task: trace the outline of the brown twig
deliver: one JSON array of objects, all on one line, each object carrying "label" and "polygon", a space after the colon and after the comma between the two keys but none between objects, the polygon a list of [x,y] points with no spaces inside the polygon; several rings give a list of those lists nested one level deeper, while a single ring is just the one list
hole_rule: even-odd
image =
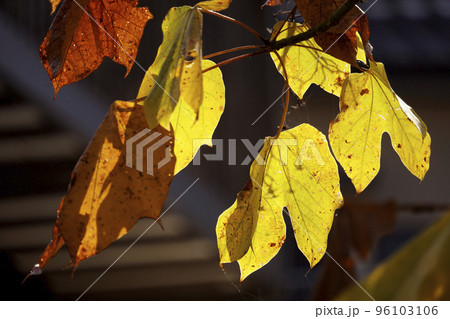
[{"label": "brown twig", "polygon": [[290,16],[294,15],[295,18],[295,12],[297,8],[297,6],[294,6],[294,7],[286,18],[283,22],[283,23],[276,33],[271,41],[276,41],[276,40],[278,36],[281,32],[282,29],[286,23],[289,19]]},{"label": "brown twig", "polygon": [[258,38],[263,44],[267,45],[267,40],[262,37],[258,32],[249,26],[242,22],[235,19],[222,14],[214,11],[202,9],[203,8],[198,8],[203,12],[212,15],[216,16],[227,21],[234,23],[244,28],[250,32]]},{"label": "brown twig", "polygon": [[225,50],[213,53],[203,56],[203,59],[208,59],[217,56],[233,52],[242,50],[255,49],[262,49],[262,47],[255,45],[244,45],[246,46],[241,46]]},{"label": "brown twig", "polygon": [[202,71],[202,73],[205,73],[211,70],[234,62],[257,55],[266,53],[267,52],[264,48],[264,50],[262,50],[245,54],[235,57],[229,59],[218,63],[217,64]]},{"label": "brown twig", "polygon": [[271,51],[279,50],[284,47],[298,43],[307,40],[320,34],[326,31],[332,27],[338,24],[341,20],[357,3],[361,2],[361,0],[348,0],[339,8],[328,18],[320,24],[312,28],[307,31],[294,36],[277,41],[271,41],[269,45]]}]

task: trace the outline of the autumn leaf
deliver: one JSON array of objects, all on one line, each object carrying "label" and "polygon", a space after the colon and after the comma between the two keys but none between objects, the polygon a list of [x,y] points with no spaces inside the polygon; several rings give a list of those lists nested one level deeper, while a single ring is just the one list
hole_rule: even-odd
[{"label": "autumn leaf", "polygon": [[[164,142],[150,155],[144,152],[138,156],[137,151],[138,147],[128,156],[132,159],[139,158],[141,164],[153,165],[153,175],[146,174],[127,166],[126,141],[147,128],[143,107],[131,102],[116,101],[110,108],[109,112],[74,169],[69,190],[61,202],[58,212],[58,217],[53,234],[53,240],[49,245],[41,258],[41,270],[60,247],[61,236],[72,259],[72,264],[76,267],[79,262],[99,253],[112,242],[127,233],[130,228],[141,218],[146,217],[158,219],[173,177],[175,162],[173,154],[168,163],[161,167],[157,166],[162,160],[167,158],[167,150],[173,141],[164,137],[172,137],[172,133],[158,127],[153,131],[163,136],[159,141]],[[151,160],[147,160],[148,156],[152,156]]]},{"label": "autumn leaf", "polygon": [[[125,65],[128,74],[132,67],[138,51],[138,47],[146,22],[153,17],[147,8],[137,7],[138,0],[81,0],[73,1],[65,0],[55,18],[40,47],[41,60],[51,80],[55,90],[55,97],[62,86],[76,82],[84,78],[99,67],[104,57],[110,57],[113,61]],[[53,12],[60,1],[51,0]]]},{"label": "autumn leaf", "polygon": [[185,6],[183,7],[175,7],[169,10],[162,24],[163,36],[163,41],[159,49],[158,54],[148,73],[157,84],[149,92],[144,105],[146,117],[150,129],[160,125],[170,131],[170,118],[179,100],[183,100],[195,113],[195,118],[197,118],[203,95],[203,86],[201,62],[202,58],[202,15],[197,8]]},{"label": "autumn leaf", "polygon": [[[357,50],[357,38],[356,33],[359,32],[362,39],[363,44],[366,49],[369,58],[372,59],[371,52],[371,46],[369,42],[370,31],[367,17],[359,7],[355,6],[344,17],[338,24],[332,27],[325,32],[316,36],[315,39],[318,45],[329,54],[358,68],[356,60]],[[298,9],[304,18],[306,24],[312,27],[316,26],[323,22],[327,19],[346,2],[346,0],[324,1],[302,0],[295,0]]]},{"label": "autumn leaf", "polygon": [[220,11],[224,10],[228,8],[232,1],[233,0],[210,0],[208,1],[203,1],[199,3],[196,4],[196,7],[199,7],[203,9],[208,10]]},{"label": "autumn leaf", "polygon": [[[270,54],[278,70],[282,75],[284,74],[282,65],[284,64],[288,75],[289,84],[292,90],[302,99],[304,94],[313,83],[317,84],[326,91],[332,94],[339,96],[343,82],[350,72],[350,65],[331,56],[323,52],[322,48],[316,43],[314,39],[309,39],[298,44],[285,47],[277,51],[281,58],[280,62],[276,54],[272,53]],[[298,24],[294,22],[278,22],[274,27],[272,36],[277,35],[277,39],[281,40],[307,31],[309,29],[304,25]],[[283,28],[280,33],[280,28]]]},{"label": "autumn leaf", "polygon": [[333,152],[347,174],[351,179],[358,193],[362,192],[378,173],[380,166],[381,140],[383,132],[388,132],[391,138],[392,146],[410,172],[422,180],[429,167],[430,149],[431,140],[424,123],[415,113],[391,88],[383,64],[370,62],[370,69],[363,73],[350,74],[344,83],[340,100],[340,112],[336,119],[330,124],[329,137]]},{"label": "autumn leaf", "polygon": [[[212,143],[211,138],[216,127],[224,110],[225,100],[225,88],[222,78],[222,74],[219,68],[215,68],[202,74],[203,82],[203,93],[200,105],[197,120],[195,113],[189,105],[182,99],[179,100],[170,116],[170,127],[172,128],[174,137],[173,152],[176,160],[174,174],[176,174],[188,165],[192,160],[201,145],[206,144],[212,147]],[[137,98],[146,97],[153,88],[155,84],[153,80],[150,76],[146,75],[143,80]],[[209,60],[202,60],[202,67],[204,70],[215,65],[215,63]],[[154,74],[152,65],[147,72],[147,74]]]},{"label": "autumn leaf", "polygon": [[357,277],[357,260],[361,260],[366,261],[376,245],[380,237],[392,232],[395,229],[397,213],[397,207],[392,201],[385,204],[379,204],[363,202],[347,202],[334,220],[332,230],[329,236],[329,245],[327,250],[333,259],[328,258],[324,260],[320,277],[315,284],[313,300],[331,300],[337,296],[346,287],[354,285],[353,277]]},{"label": "autumn leaf", "polygon": [[[417,237],[413,239],[386,261],[375,269],[361,285],[377,300],[421,300],[448,301],[450,297],[450,279],[448,271],[450,267],[450,260],[448,252],[450,248],[450,213],[447,212],[443,217]],[[338,296],[337,300],[367,300],[368,296],[361,291],[359,287],[353,286]]]},{"label": "autumn leaf", "polygon": [[238,195],[236,202],[220,216],[216,228],[220,258],[221,263],[238,261],[241,271],[241,280],[268,263],[278,252],[284,242],[286,229],[282,215],[284,207],[288,209],[298,247],[307,258],[311,267],[315,266],[325,253],[328,234],[330,230],[335,210],[341,206],[343,200],[340,191],[337,165],[330,152],[324,135],[308,124],[304,124],[290,130],[282,132],[278,139],[268,138],[258,156],[251,166],[249,182]]}]

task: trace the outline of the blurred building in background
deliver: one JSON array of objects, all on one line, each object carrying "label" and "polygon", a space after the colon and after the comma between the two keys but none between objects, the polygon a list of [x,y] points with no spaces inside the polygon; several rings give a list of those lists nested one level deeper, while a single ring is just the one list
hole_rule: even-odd
[{"label": "blurred building in background", "polygon": [[[134,99],[144,73],[137,65],[124,80],[125,68],[106,59],[98,70],[82,81],[63,88],[54,101],[52,85],[39,59],[39,46],[51,22],[49,1],[10,0],[0,2],[0,273],[5,300],[77,299],[153,221],[140,221],[132,231],[100,254],[82,263],[72,277],[70,270],[62,270],[70,258],[64,251],[49,264],[43,275],[20,285],[22,279],[39,257],[49,239],[59,201],[66,190],[72,168],[101,121],[109,105],[115,100]],[[345,175],[341,174],[342,191],[350,209],[337,212],[330,242],[330,255],[343,245],[350,245],[348,239],[342,239],[350,210],[370,211],[366,223],[386,222],[385,234],[377,244],[375,235],[365,260],[354,251],[349,251],[352,274],[360,280],[408,240],[441,216],[449,202],[450,150],[448,143],[450,64],[450,2],[446,0],[373,0],[363,3],[369,18],[375,59],[384,63],[393,88],[426,122],[432,138],[431,168],[422,184],[409,173],[391,148],[388,136],[383,137],[381,171],[365,192],[355,198],[353,186]],[[228,166],[226,162],[209,162],[202,160],[202,166],[190,166],[175,178],[165,206],[169,206],[191,183],[200,178],[193,188],[172,207],[162,219],[165,231],[155,226],[82,297],[86,300],[117,299],[172,300],[203,299],[274,299],[301,300],[331,298],[344,285],[355,284],[327,257],[309,273],[307,261],[297,249],[289,220],[287,241],[278,255],[266,266],[240,284],[237,264],[225,265],[226,272],[221,270],[215,240],[215,224],[219,215],[234,202],[236,195],[248,179],[249,166]],[[213,138],[230,139],[249,139],[254,142],[276,132],[282,109],[281,102],[277,103],[259,120],[255,121],[279,96],[283,83],[269,56],[260,56],[222,67],[226,90],[226,110]],[[303,103],[291,109],[286,123],[290,128],[306,121],[326,133],[330,122],[339,112],[338,100],[313,86],[307,93]],[[204,21],[204,54],[240,45],[257,43],[253,36],[235,25],[206,15]],[[140,45],[137,61],[146,68],[152,63],[161,40],[160,24],[169,7],[198,1],[140,1],[140,5],[149,7],[155,18],[148,23]],[[248,24],[268,37],[268,30],[276,21],[278,8],[260,8],[262,1],[235,1],[225,13]],[[373,211],[392,212],[394,219],[373,221]],[[249,154],[242,143],[237,143],[238,163]],[[337,288],[324,285],[322,279],[332,272]],[[354,226],[352,236],[362,236]],[[215,152],[203,147],[202,153]]]}]

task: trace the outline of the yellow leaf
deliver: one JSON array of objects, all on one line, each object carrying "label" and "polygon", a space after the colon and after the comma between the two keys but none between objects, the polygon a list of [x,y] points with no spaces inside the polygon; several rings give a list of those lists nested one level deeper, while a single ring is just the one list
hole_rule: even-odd
[{"label": "yellow leaf", "polygon": [[[449,300],[450,296],[450,278],[448,270],[450,269],[450,258],[448,253],[450,248],[450,213],[447,212],[439,221],[430,227],[417,237],[413,239],[386,261],[375,269],[362,284],[372,297],[377,300]],[[338,296],[338,300],[367,300],[367,296],[359,287],[355,286],[345,291]]]},{"label": "yellow leaf", "polygon": [[227,9],[232,1],[233,0],[211,0],[207,1],[203,1],[199,3],[196,4],[196,7],[200,7],[203,9],[208,10],[221,11]]},{"label": "yellow leaf", "polygon": [[[304,94],[313,82],[329,93],[339,96],[343,82],[350,72],[350,65],[331,56],[323,52],[322,48],[316,43],[314,39],[310,39],[295,45],[285,47],[277,51],[281,57],[282,61],[286,68],[288,76],[289,84],[298,97],[302,99]],[[281,40],[307,31],[309,29],[304,25],[299,24],[292,22],[286,22],[283,26],[283,22],[278,22],[273,29],[272,37],[283,27],[276,40]],[[282,65],[275,54],[271,52],[271,56],[279,72],[284,76]]]},{"label": "yellow leaf", "polygon": [[[277,206],[273,207],[267,205],[261,200],[264,196],[262,187],[266,171],[266,163],[270,153],[271,147],[270,138],[265,143],[257,158],[251,165],[250,174],[251,178],[238,195],[234,204],[219,217],[216,230],[218,238],[218,242],[220,258],[220,263],[229,263],[240,259],[246,254],[251,246],[256,255],[261,255],[257,250],[265,250],[264,264],[268,262],[278,251],[285,239],[285,226],[283,220],[282,215],[277,213],[281,208]],[[263,238],[259,238],[261,234],[267,233],[272,233],[270,237],[275,238],[276,245],[266,245]],[[258,227],[258,232],[254,231],[254,227]],[[259,216],[263,217],[258,221]],[[261,241],[262,245],[258,245]]]},{"label": "yellow leaf", "polygon": [[[150,129],[160,125],[170,131],[170,117],[179,100],[183,100],[195,111],[196,118],[201,104],[203,93],[202,70],[201,66],[202,54],[202,15],[197,8],[185,6],[170,9],[162,24],[163,40],[151,69],[152,73],[148,73],[158,85],[154,86],[149,92],[144,104],[146,117]],[[140,90],[149,90],[144,80]]]},{"label": "yellow leaf", "polygon": [[[225,88],[222,78],[222,74],[219,68],[215,68],[203,74],[203,94],[200,106],[197,120],[195,120],[195,113],[184,100],[180,99],[179,103],[175,107],[170,117],[170,124],[173,130],[174,137],[173,152],[176,159],[174,174],[176,174],[184,168],[190,163],[200,147],[204,144],[212,146],[211,138],[224,110],[225,100]],[[146,96],[150,90],[154,87],[154,82],[150,77],[146,76],[142,82],[140,90],[138,94],[138,98]],[[215,65],[215,63],[209,60],[202,60],[202,68],[206,69]],[[148,73],[152,72],[152,67],[149,68]]]},{"label": "yellow leaf", "polygon": [[340,191],[337,165],[329,150],[325,136],[308,124],[304,124],[282,133],[278,139],[272,138],[267,139],[259,155],[252,164],[249,182],[239,195],[235,203],[219,217],[216,229],[220,257],[222,263],[238,260],[241,271],[241,280],[268,263],[278,252],[285,240],[286,230],[282,214],[285,207],[288,209],[298,247],[306,257],[313,268],[320,260],[326,251],[328,233],[331,227],[335,210],[341,206],[343,201]]},{"label": "yellow leaf", "polygon": [[[115,240],[122,236],[142,217],[158,218],[173,176],[187,165],[203,143],[212,146],[211,137],[224,109],[225,95],[221,72],[218,67],[203,74],[204,84],[204,92],[197,121],[193,120],[194,112],[182,99],[176,106],[170,118],[171,132],[167,131],[159,125],[152,131],[171,137],[170,141],[157,148],[152,157],[153,175],[143,174],[134,168],[129,168],[125,165],[126,159],[126,141],[147,127],[142,103],[116,101],[74,170],[71,186],[59,209],[59,218],[54,228],[53,239],[41,257],[40,268],[44,268],[47,263],[58,251],[65,241],[75,266],[81,261],[98,253]],[[150,77],[145,77],[139,93],[145,97],[155,84]],[[169,162],[160,168],[158,165],[167,155],[167,149],[171,149]],[[212,61],[204,60],[202,65],[205,69],[215,65]],[[147,159],[148,153],[144,152],[141,160],[143,164],[148,163]]]},{"label": "yellow leaf", "polygon": [[365,63],[366,63],[366,52],[360,35],[358,34],[360,33],[356,33],[357,49],[356,61],[357,60],[359,60]]},{"label": "yellow leaf", "polygon": [[336,157],[355,186],[357,194],[362,192],[378,173],[380,166],[381,140],[383,132],[388,132],[391,138],[392,145],[406,167],[417,177],[422,180],[429,167],[430,149],[431,140],[425,125],[409,106],[398,97],[390,86],[383,64],[370,62],[370,69],[364,73],[352,74],[344,81],[340,102],[340,112],[336,119],[331,123],[329,133],[330,143]]}]

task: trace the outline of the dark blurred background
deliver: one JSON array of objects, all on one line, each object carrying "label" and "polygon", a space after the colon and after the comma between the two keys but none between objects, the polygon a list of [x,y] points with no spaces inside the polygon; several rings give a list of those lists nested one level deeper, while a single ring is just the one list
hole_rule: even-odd
[{"label": "dark blurred background", "polygon": [[[47,0],[0,0],[0,278],[3,300],[72,300],[80,296],[152,221],[143,219],[125,236],[100,254],[81,264],[75,273],[62,269],[70,259],[64,250],[52,261],[41,276],[32,278],[22,285],[21,281],[38,259],[49,240],[59,201],[66,190],[72,168],[98,126],[110,104],[116,99],[127,100],[135,98],[144,73],[136,64],[124,80],[125,68],[106,59],[97,71],[78,83],[62,88],[54,101],[52,84],[39,60],[38,48],[51,22],[50,5]],[[347,207],[337,212],[328,250],[356,279],[362,279],[406,242],[443,215],[449,202],[450,150],[448,143],[450,72],[450,2],[446,0],[379,0],[368,12],[375,60],[384,62],[393,89],[426,121],[432,140],[431,168],[422,183],[409,173],[391,147],[388,135],[384,135],[380,174],[358,198],[349,180],[341,171],[341,185]],[[202,160],[201,166],[190,166],[175,178],[166,203],[166,208],[199,176],[199,181],[162,219],[166,231],[155,226],[83,296],[83,300],[125,299],[138,300],[302,300],[333,298],[343,287],[354,284],[326,255],[319,265],[309,272],[306,260],[296,247],[289,219],[286,242],[279,254],[267,265],[240,284],[237,264],[225,265],[225,272],[220,269],[215,239],[215,224],[219,215],[234,202],[236,195],[248,179],[249,166],[228,166],[226,162],[209,162]],[[227,139],[250,139],[254,144],[260,138],[275,134],[282,110],[281,102],[276,103],[256,124],[251,124],[279,97],[283,83],[269,56],[258,56],[222,67],[226,90],[226,109],[213,137]],[[303,102],[291,108],[287,123],[290,128],[306,121],[326,133],[330,121],[339,113],[338,99],[313,86],[307,93]],[[204,54],[240,45],[258,44],[251,34],[231,23],[209,16],[204,16]],[[198,1],[169,1],[141,0],[139,5],[148,6],[154,17],[147,25],[136,60],[147,69],[152,62],[162,38],[160,25],[169,7],[185,4],[193,4]],[[246,23],[268,37],[271,26],[283,15],[275,14],[290,7],[260,8],[263,0],[235,1],[224,13]],[[249,154],[242,143],[237,143],[238,163]],[[374,1],[367,1],[362,8],[368,8]],[[215,152],[203,147],[202,153]]]}]

